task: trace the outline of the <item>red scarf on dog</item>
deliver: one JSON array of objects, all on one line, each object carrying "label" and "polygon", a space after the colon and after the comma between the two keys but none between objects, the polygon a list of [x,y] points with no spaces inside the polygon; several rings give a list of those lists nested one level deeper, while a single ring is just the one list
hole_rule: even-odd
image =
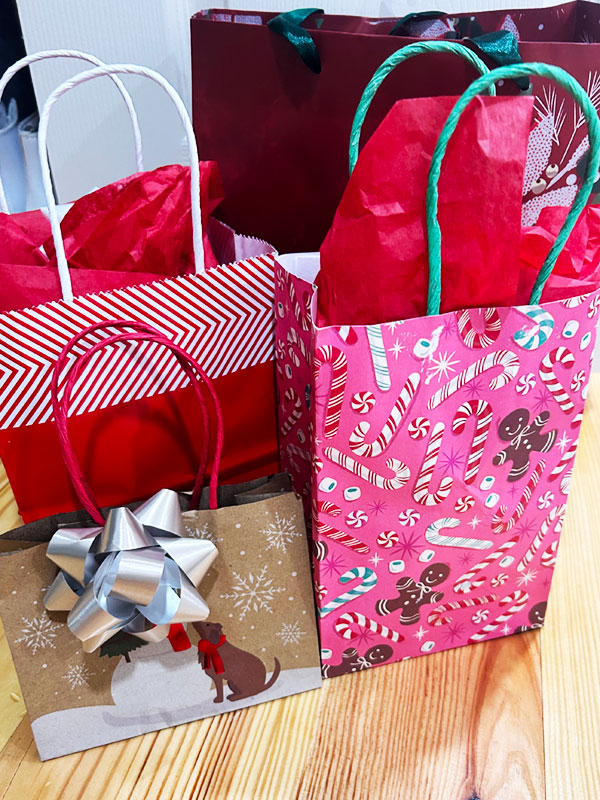
[{"label": "red scarf on dog", "polygon": [[226,635],[221,635],[218,643],[215,644],[206,639],[199,640],[198,645],[198,651],[204,653],[205,657],[203,669],[206,671],[212,667],[216,674],[222,674],[224,671],[224,667],[222,659],[217,649],[226,641]]}]

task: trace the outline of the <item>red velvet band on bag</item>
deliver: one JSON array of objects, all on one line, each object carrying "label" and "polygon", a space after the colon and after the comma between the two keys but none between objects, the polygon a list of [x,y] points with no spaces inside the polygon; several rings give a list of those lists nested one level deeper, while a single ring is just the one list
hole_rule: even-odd
[{"label": "red velvet band on bag", "polygon": [[224,667],[223,662],[218,650],[226,640],[226,636],[221,635],[218,644],[215,644],[206,639],[199,640],[198,645],[198,651],[204,654],[205,658],[204,663],[204,671],[213,668],[216,674],[222,674],[224,671]]},{"label": "red velvet band on bag", "polygon": [[[202,454],[200,468],[195,483],[191,501],[191,508],[197,508],[200,500],[204,473],[208,456],[208,420],[203,389],[207,390],[214,405],[216,420],[216,436],[213,466],[209,483],[209,508],[217,508],[217,487],[219,467],[223,444],[223,420],[217,396],[210,380],[197,361],[177,345],[168,339],[159,331],[144,323],[124,320],[112,320],[89,326],[68,342],[59,355],[52,376],[51,393],[54,416],[58,431],[62,455],[75,491],[83,506],[97,523],[103,524],[104,520],[71,445],[68,433],[68,415],[73,387],[83,369],[95,353],[109,346],[121,342],[142,341],[160,343],[173,354],[190,380],[200,404],[206,445]],[[59,400],[59,378],[73,348],[81,339],[98,330],[107,330],[113,328],[128,328],[135,331],[113,334],[97,342],[84,353],[76,357],[69,372],[62,398]]]}]

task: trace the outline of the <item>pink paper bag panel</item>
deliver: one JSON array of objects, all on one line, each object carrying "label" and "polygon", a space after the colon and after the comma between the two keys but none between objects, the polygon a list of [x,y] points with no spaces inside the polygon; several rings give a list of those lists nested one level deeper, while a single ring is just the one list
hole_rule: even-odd
[{"label": "pink paper bag panel", "polygon": [[312,517],[312,548],[324,676],[335,675],[535,628],[543,624],[582,417],[596,334],[600,291],[534,306],[472,309],[378,325],[346,327],[315,327],[310,320],[319,254],[281,256],[276,266],[276,345],[281,459]]}]

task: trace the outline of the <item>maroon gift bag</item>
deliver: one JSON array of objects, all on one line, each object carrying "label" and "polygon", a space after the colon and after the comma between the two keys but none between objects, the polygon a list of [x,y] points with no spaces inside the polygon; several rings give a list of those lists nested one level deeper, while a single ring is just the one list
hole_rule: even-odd
[{"label": "maroon gift bag", "polygon": [[[482,53],[480,35],[504,31],[517,38],[522,61],[556,64],[570,72],[588,91],[595,105],[600,102],[600,31],[600,10],[595,3],[578,1],[551,8],[450,15],[416,14],[400,20],[313,14],[291,29],[301,37],[304,28],[312,39],[303,52],[312,69],[281,32],[285,29],[271,12],[212,10],[199,12],[191,20],[194,127],[201,159],[217,159],[222,169],[226,199],[219,209],[219,217],[237,229],[251,230],[284,252],[316,250],[320,247],[348,179],[347,149],[352,119],[365,85],[379,64],[394,51],[418,38],[457,38]],[[545,79],[533,79],[536,123],[529,146],[534,156],[525,176],[523,222],[534,225],[543,206],[570,206],[587,146],[583,119],[569,98]],[[428,68],[410,61],[386,79],[376,97],[365,124],[364,141],[375,130],[393,103],[400,98],[461,94],[475,76],[472,67],[447,54],[428,56]],[[518,92],[513,82],[499,88],[499,92]]]}]

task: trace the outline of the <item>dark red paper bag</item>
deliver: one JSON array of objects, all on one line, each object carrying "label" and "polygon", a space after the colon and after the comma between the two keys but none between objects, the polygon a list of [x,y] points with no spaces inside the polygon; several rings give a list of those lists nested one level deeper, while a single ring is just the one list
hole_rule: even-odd
[{"label": "dark red paper bag", "polygon": [[[213,10],[200,12],[192,18],[192,81],[195,130],[201,159],[216,159],[222,167],[226,199],[219,212],[221,218],[238,229],[252,230],[285,253],[318,250],[328,229],[348,179],[347,150],[352,120],[364,87],[379,64],[394,51],[421,36],[475,37],[503,30],[516,36],[524,62],[545,62],[566,68],[589,91],[595,104],[600,101],[600,14],[595,3],[579,1],[552,8],[466,13],[446,18],[413,19],[399,26],[397,20],[314,14],[301,23],[302,15],[296,14],[289,38],[298,41],[298,51],[282,36],[283,25],[272,22],[276,14],[256,11]],[[583,121],[569,98],[545,79],[532,79],[537,121],[541,124],[537,162],[525,198],[524,221],[533,225],[543,204],[569,206],[575,191],[570,181],[583,151],[579,149],[585,135]],[[409,62],[385,81],[366,121],[365,140],[376,128],[397,99],[460,94],[475,76],[472,68],[449,55],[431,55],[425,63]],[[508,81],[498,92],[515,94],[520,89]],[[298,52],[302,51],[307,61],[321,72],[311,71]],[[308,30],[310,37],[307,44],[302,30]],[[465,38],[466,46],[477,48]]]}]

